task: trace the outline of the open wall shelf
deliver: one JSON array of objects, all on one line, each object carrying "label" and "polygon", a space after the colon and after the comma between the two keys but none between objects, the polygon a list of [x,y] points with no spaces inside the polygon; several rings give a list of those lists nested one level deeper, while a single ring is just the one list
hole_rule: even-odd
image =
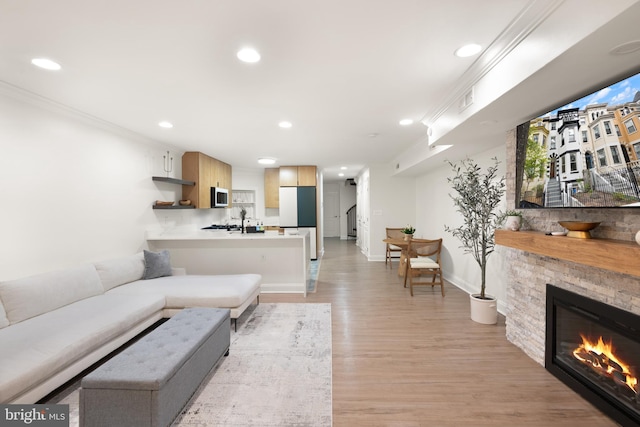
[{"label": "open wall shelf", "polygon": [[193,205],[186,206],[178,205],[166,206],[156,205],[152,205],[153,209],[195,209],[195,206]]},{"label": "open wall shelf", "polygon": [[[152,176],[152,180],[158,182],[164,182],[172,184],[181,185],[194,186],[195,182],[175,178]],[[169,206],[157,205],[152,206],[153,209],[195,209],[195,205],[184,206],[177,204]]]},{"label": "open wall shelf", "polygon": [[174,178],[165,177],[153,176],[152,179],[154,181],[164,182],[181,185],[194,186],[195,182],[194,181],[190,181]]},{"label": "open wall shelf", "polygon": [[625,274],[636,276],[640,276],[640,266],[637,261],[640,257],[640,246],[634,242],[600,238],[584,239],[562,236],[549,236],[542,232],[530,231],[521,231],[495,230],[495,237],[496,244],[540,255]]}]

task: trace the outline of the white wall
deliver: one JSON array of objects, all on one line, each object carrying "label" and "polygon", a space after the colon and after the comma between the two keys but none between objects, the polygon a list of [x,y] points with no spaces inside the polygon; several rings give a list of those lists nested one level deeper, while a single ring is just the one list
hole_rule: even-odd
[{"label": "white wall", "polygon": [[[416,194],[415,190],[416,180],[412,178],[402,178],[392,176],[393,171],[391,165],[373,165],[368,168],[370,189],[369,196],[368,211],[363,213],[367,219],[369,236],[366,254],[371,261],[384,261],[386,245],[382,242],[386,235],[386,227],[402,227],[408,224],[416,224]],[[416,237],[423,237],[423,231],[417,228]]]},{"label": "white wall", "polygon": [[106,130],[110,126],[72,115],[52,106],[45,109],[30,99],[16,95],[0,94],[0,271],[0,280],[22,277],[42,272],[65,268],[87,262],[134,253],[145,247],[145,230],[150,227],[159,227],[184,222],[185,210],[168,211],[151,209],[155,200],[180,200],[182,187],[152,181],[152,175],[166,176],[163,167],[163,155],[171,149],[175,177],[181,174],[181,152],[116,129]]},{"label": "white wall", "polygon": [[[456,211],[450,196],[452,190],[446,179],[454,175],[449,165],[443,162],[442,167],[420,177],[416,181],[416,232],[426,238],[443,238],[442,265],[445,279],[470,293],[478,293],[480,289],[480,268],[471,254],[465,254],[458,240],[444,230],[445,225],[452,227],[456,227],[462,224],[462,218]],[[487,267],[487,293],[497,297],[499,310],[504,314],[506,307],[506,284],[504,274],[503,256],[498,251],[490,255]],[[491,158],[497,157],[500,162],[498,175],[505,175],[506,150],[504,145],[472,157],[483,169],[493,164]],[[504,200],[499,210],[505,210]]]}]

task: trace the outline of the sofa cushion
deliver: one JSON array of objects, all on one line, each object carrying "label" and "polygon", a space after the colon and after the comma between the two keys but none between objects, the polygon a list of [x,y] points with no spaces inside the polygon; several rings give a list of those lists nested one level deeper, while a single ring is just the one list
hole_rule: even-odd
[{"label": "sofa cushion", "polygon": [[165,303],[164,297],[160,295],[135,296],[131,295],[100,295],[95,297],[85,299],[42,315],[0,330],[0,402],[7,402],[83,357],[161,311]]},{"label": "sofa cushion", "polygon": [[7,319],[13,324],[56,309],[80,300],[104,293],[98,274],[92,264],[66,270],[46,273],[10,281],[0,282],[0,299],[3,303]]},{"label": "sofa cushion", "polygon": [[112,289],[108,292],[134,295],[153,293],[161,293],[166,297],[166,309],[193,307],[234,308],[242,305],[261,286],[261,276],[257,274],[239,274],[235,275],[202,275],[168,276],[146,281],[142,280],[134,282]]},{"label": "sofa cushion", "polygon": [[145,270],[145,263],[143,253],[141,252],[134,255],[98,262],[94,264],[99,276],[105,292],[117,286],[141,279]]},{"label": "sofa cushion", "polygon": [[144,250],[144,259],[145,267],[142,279],[147,280],[171,275],[170,255],[168,250],[164,250],[160,252],[153,252]]},{"label": "sofa cushion", "polygon": [[1,301],[0,302],[0,329],[5,327],[9,325],[10,323],[6,316],[6,313]]}]

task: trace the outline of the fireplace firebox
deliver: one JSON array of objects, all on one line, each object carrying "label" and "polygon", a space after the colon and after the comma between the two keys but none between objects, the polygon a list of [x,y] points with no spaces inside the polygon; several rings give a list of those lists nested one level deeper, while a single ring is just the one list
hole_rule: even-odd
[{"label": "fireplace firebox", "polygon": [[616,421],[624,426],[640,426],[640,316],[551,285],[547,285],[545,365],[546,369]]}]

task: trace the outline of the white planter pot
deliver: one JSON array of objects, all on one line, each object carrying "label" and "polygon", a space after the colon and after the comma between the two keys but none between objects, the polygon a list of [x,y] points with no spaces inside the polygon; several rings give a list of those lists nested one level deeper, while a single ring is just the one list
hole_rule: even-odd
[{"label": "white planter pot", "polygon": [[486,324],[497,324],[497,301],[495,297],[485,294],[485,297],[490,299],[480,299],[478,294],[472,294],[470,297],[470,309],[471,319],[477,323]]},{"label": "white planter pot", "polygon": [[504,228],[508,230],[515,231],[519,231],[519,230],[521,226],[521,217],[519,216],[507,216],[505,220],[505,224]]}]

